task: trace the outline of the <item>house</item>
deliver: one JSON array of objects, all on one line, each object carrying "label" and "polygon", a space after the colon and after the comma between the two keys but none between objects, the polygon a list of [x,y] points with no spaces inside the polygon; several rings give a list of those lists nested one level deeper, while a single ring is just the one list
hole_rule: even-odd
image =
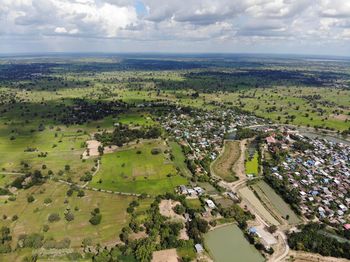
[{"label": "house", "polygon": [[208,199],[205,200],[205,201],[208,207],[212,209],[215,208],[216,208],[216,206],[212,200]]},{"label": "house", "polygon": [[205,192],[204,191],[201,187],[194,187],[194,190],[198,193],[196,194],[201,195]]},{"label": "house", "polygon": [[188,194],[187,187],[184,185],[180,185],[179,188],[181,194]]},{"label": "house", "polygon": [[204,250],[201,244],[195,244],[195,248],[197,253],[202,253]]},{"label": "house", "polygon": [[344,224],[344,226],[343,226],[345,230],[350,230],[350,224]]},{"label": "house", "polygon": [[275,144],[276,143],[276,139],[272,136],[270,136],[266,138],[266,142],[269,144]]}]

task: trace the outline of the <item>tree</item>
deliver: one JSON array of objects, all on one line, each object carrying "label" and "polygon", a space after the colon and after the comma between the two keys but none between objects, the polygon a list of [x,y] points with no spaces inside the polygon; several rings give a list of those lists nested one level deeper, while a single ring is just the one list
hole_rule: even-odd
[{"label": "tree", "polygon": [[35,199],[33,195],[29,195],[27,198],[27,202],[30,203],[34,202]]},{"label": "tree", "polygon": [[74,215],[71,211],[67,211],[65,214],[65,219],[69,222],[74,220]]},{"label": "tree", "polygon": [[60,217],[58,213],[53,213],[49,215],[48,220],[50,223],[56,222],[60,220]]},{"label": "tree", "polygon": [[101,144],[99,147],[98,145],[98,151],[100,156],[102,156],[104,153],[104,148]]},{"label": "tree", "polygon": [[184,214],[186,210],[184,206],[183,208],[183,206],[179,204],[177,205],[173,208],[175,213],[179,214],[180,215]]},{"label": "tree", "polygon": [[138,243],[135,250],[135,256],[137,260],[138,261],[143,262],[147,262],[151,261],[152,257],[152,254],[156,247],[156,243],[151,238],[147,238],[145,239],[141,239]]},{"label": "tree", "polygon": [[70,165],[66,164],[65,167],[65,171],[70,171]]}]

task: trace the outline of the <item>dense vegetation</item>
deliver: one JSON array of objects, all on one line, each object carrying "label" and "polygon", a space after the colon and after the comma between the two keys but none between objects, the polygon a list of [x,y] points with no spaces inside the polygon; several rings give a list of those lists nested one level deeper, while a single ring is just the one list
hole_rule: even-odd
[{"label": "dense vegetation", "polygon": [[324,256],[342,257],[350,259],[350,255],[349,251],[350,247],[350,242],[348,241],[340,242],[335,238],[322,233],[325,229],[325,225],[321,224],[314,223],[302,226],[300,232],[293,232],[288,235],[288,243],[291,248],[297,250],[312,252],[318,253]]}]

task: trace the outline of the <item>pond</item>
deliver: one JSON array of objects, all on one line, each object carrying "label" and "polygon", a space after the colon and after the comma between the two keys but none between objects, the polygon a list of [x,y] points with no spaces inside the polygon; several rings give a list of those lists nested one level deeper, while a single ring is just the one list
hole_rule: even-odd
[{"label": "pond", "polygon": [[205,245],[209,250],[210,254],[215,262],[244,262],[256,262],[265,261],[264,257],[256,250],[254,246],[249,244],[249,243],[245,238],[242,232],[237,225],[229,225],[212,230],[205,235]]}]

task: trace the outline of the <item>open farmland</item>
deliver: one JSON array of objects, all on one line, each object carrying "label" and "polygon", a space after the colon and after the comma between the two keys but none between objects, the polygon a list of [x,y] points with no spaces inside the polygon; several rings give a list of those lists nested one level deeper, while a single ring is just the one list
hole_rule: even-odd
[{"label": "open farmland", "polygon": [[291,224],[296,224],[300,222],[301,221],[299,217],[295,214],[288,204],[264,181],[259,181],[256,183],[252,185],[254,186],[252,186],[254,190],[258,195],[260,199],[261,200],[266,204],[273,208],[273,209],[277,211],[277,213],[285,219],[288,217],[287,222]]},{"label": "open farmland", "polygon": [[[99,242],[105,243],[115,240],[121,229],[128,221],[128,217],[126,210],[128,204],[135,198],[131,197],[114,195],[91,191],[86,190],[84,197],[78,197],[75,191],[71,197],[67,197],[66,193],[69,188],[65,185],[52,182],[48,182],[43,185],[33,187],[26,191],[20,191],[15,201],[9,201],[5,204],[1,204],[1,211],[2,215],[6,215],[7,219],[1,220],[0,224],[8,226],[11,229],[15,244],[20,234],[43,233],[45,238],[51,237],[58,241],[68,237],[71,241],[71,246],[76,248],[80,246],[84,238],[90,237],[96,245]],[[102,219],[100,224],[95,226],[90,224],[91,212],[98,207],[102,215]],[[48,220],[49,215],[53,213],[58,213],[60,217],[60,221],[51,223]],[[68,209],[74,214],[74,220],[67,222],[63,213]],[[27,202],[27,195],[33,195],[35,200],[31,203]],[[43,225],[48,225],[50,230],[43,232]],[[11,218],[17,214],[18,218],[15,222]],[[50,203],[47,199],[51,199]]]},{"label": "open farmland", "polygon": [[254,194],[248,187],[245,187],[241,189],[240,188],[239,192],[249,203],[265,221],[272,225],[276,225],[276,226],[280,224],[276,218],[265,208],[259,200]]},{"label": "open farmland", "polygon": [[[153,195],[168,192],[173,192],[175,186],[188,183],[186,179],[178,174],[173,163],[170,160],[165,152],[168,149],[163,140],[154,140],[156,141],[145,142],[111,154],[107,154],[102,157],[101,164],[101,169],[91,182],[89,186],[102,189],[122,192],[135,193],[145,193]],[[159,153],[155,154],[151,152],[154,149],[159,149]]]}]

